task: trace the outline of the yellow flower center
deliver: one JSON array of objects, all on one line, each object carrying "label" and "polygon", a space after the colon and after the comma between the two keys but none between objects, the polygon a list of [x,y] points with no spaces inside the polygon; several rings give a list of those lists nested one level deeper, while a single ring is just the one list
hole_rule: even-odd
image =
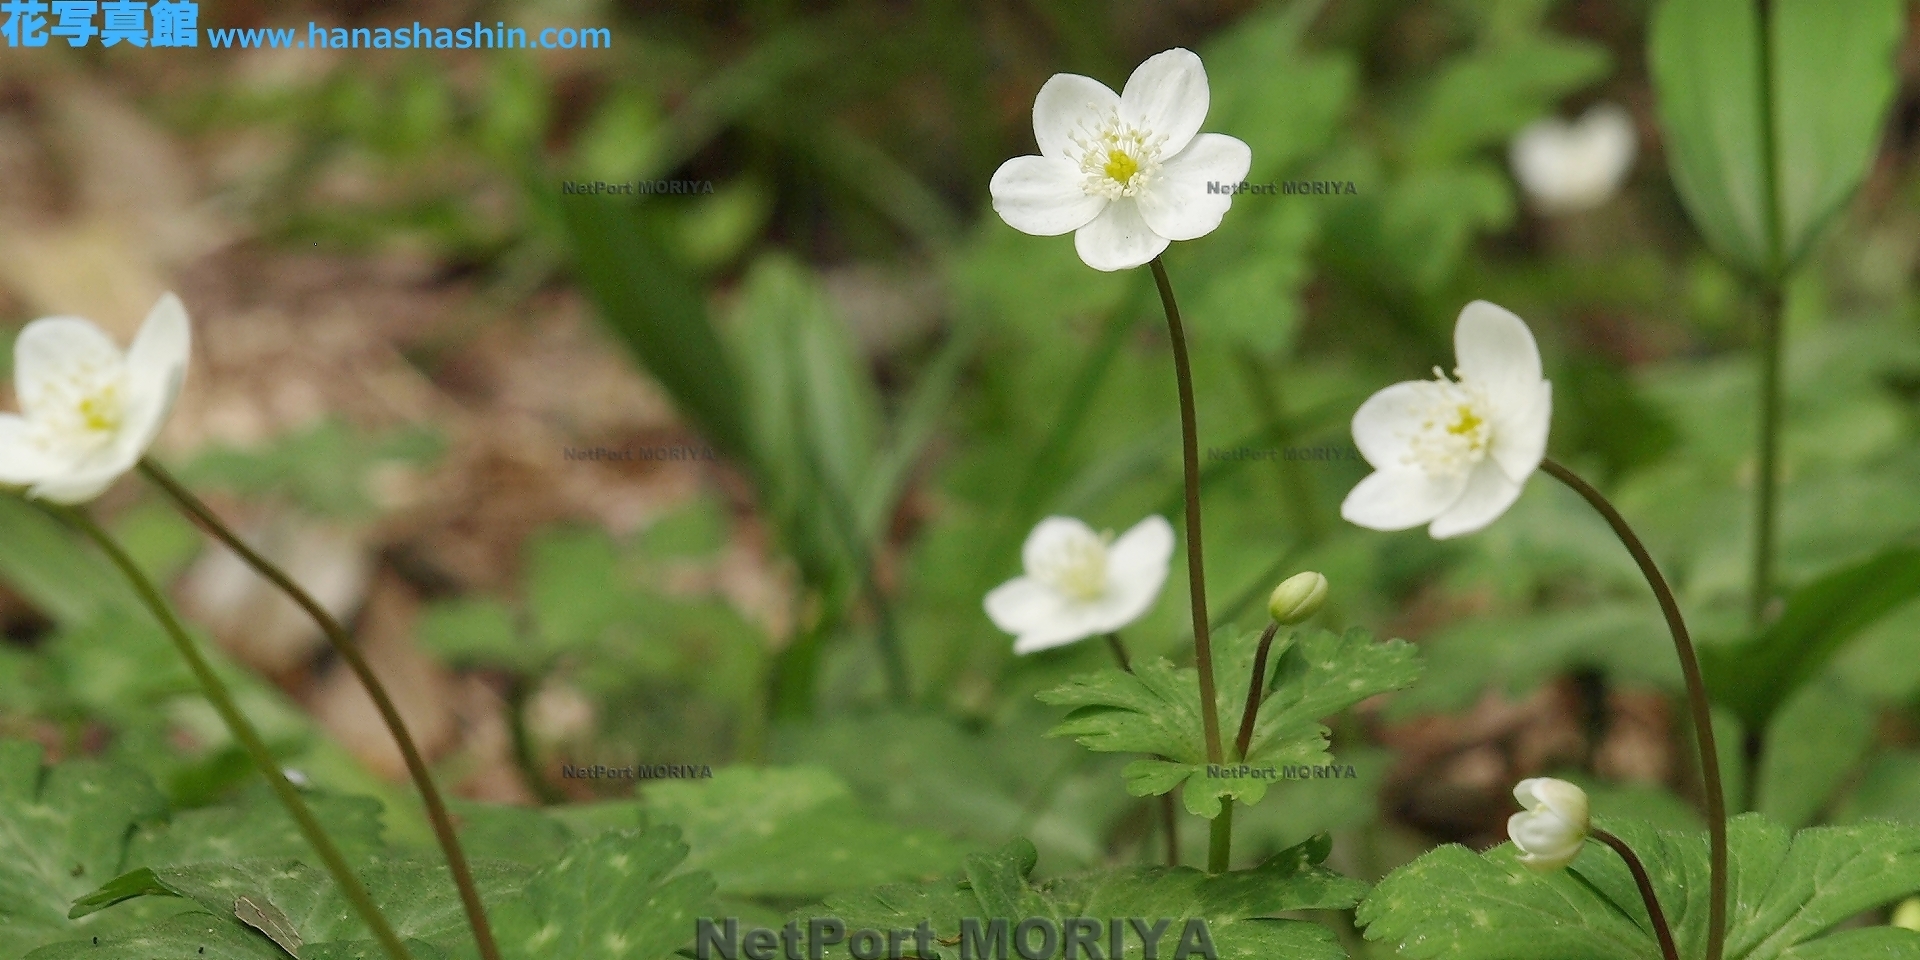
[{"label": "yellow flower center", "polygon": [[1082,189],[1088,194],[1113,199],[1136,196],[1158,171],[1166,137],[1121,120],[1117,114],[1111,114],[1094,123],[1082,126],[1068,137],[1073,145],[1069,150],[1069,157],[1076,161],[1084,175]]},{"label": "yellow flower center", "polygon": [[1047,586],[1076,602],[1091,602],[1103,596],[1107,590],[1107,546],[1112,536],[1111,531],[1096,537],[1088,533],[1076,533],[1059,540],[1030,573]]},{"label": "yellow flower center", "polygon": [[1449,433],[1462,436],[1474,434],[1484,424],[1484,420],[1476,414],[1470,405],[1460,404],[1457,408],[1457,420],[1446,428]]},{"label": "yellow flower center", "polygon": [[1139,169],[1139,163],[1131,156],[1116,149],[1110,154],[1104,169],[1107,176],[1113,180],[1126,186]]},{"label": "yellow flower center", "polygon": [[1486,418],[1486,399],[1481,386],[1463,378],[1456,383],[1436,368],[1434,381],[1422,384],[1425,408],[1410,438],[1405,461],[1435,476],[1456,475],[1471,468],[1487,456],[1493,439],[1492,426]]},{"label": "yellow flower center", "polygon": [[118,392],[114,385],[108,384],[94,394],[85,397],[77,404],[77,410],[86,429],[93,432],[112,432],[118,428],[122,415],[122,406],[119,401]]}]

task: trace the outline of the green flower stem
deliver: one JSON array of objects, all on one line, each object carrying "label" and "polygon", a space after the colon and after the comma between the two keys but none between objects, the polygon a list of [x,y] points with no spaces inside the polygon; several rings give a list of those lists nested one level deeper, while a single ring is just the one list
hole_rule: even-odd
[{"label": "green flower stem", "polygon": [[[1223,764],[1223,755],[1204,580],[1200,490],[1200,468],[1193,384],[1186,340],[1179,310],[1163,262],[1156,256],[1150,264],[1166,317],[1173,351],[1180,404],[1183,446],[1186,542],[1195,648],[1208,761],[1213,764]],[[1224,871],[1230,845],[1231,816],[1229,806],[1213,823],[1209,859],[1210,872]]]},{"label": "green flower stem", "polygon": [[[1177,815],[1172,791],[1160,795],[1160,811],[1166,851],[1166,866],[1179,867],[1180,857],[1178,838]],[[1130,658],[1118,632],[1106,634],[1106,640],[1120,668],[1129,674],[1133,673]]]},{"label": "green flower stem", "polygon": [[228,690],[203,658],[163,595],[120,545],[81,509],[46,507],[83,532],[105,552],[159,622],[185,660],[211,704],[253,760],[345,896],[392,960],[412,960],[409,952],[290,781],[256,730],[240,711]]},{"label": "green flower stem", "polygon": [[1592,486],[1552,458],[1544,458],[1540,468],[1560,480],[1589,502],[1606,520],[1633,557],[1655,595],[1669,627],[1685,679],[1701,761],[1710,838],[1710,894],[1707,960],[1722,960],[1727,922],[1727,815],[1708,698],[1698,660],[1673,593],[1641,541],[1614,506]]},{"label": "green flower stem", "polygon": [[242,558],[256,573],[268,580],[302,608],[323,631],[336,653],[346,662],[368,694],[400,750],[408,771],[421,795],[428,816],[459,893],[483,960],[499,960],[500,955],[466,858],[455,833],[448,811],[422,756],[386,690],[345,630],[324,608],[286,574],[235,535],[204,504],[151,458],[140,461],[140,472],[169,495],[198,524]]},{"label": "green flower stem", "polygon": [[1779,438],[1782,416],[1782,385],[1784,296],[1779,286],[1771,283],[1762,293],[1760,329],[1761,392],[1758,461],[1755,506],[1755,537],[1750,600],[1750,620],[1755,630],[1763,626],[1773,589],[1772,570],[1776,536],[1777,488],[1779,465]]},{"label": "green flower stem", "polygon": [[1661,948],[1664,960],[1679,960],[1679,956],[1672,934],[1645,867],[1624,840],[1604,830],[1592,827],[1590,836],[1613,849],[1625,862],[1637,885]]},{"label": "green flower stem", "polygon": [[1277,621],[1270,621],[1260,640],[1250,680],[1246,701],[1236,742],[1236,761],[1245,762],[1256,722],[1270,648],[1280,626]]},{"label": "green flower stem", "polygon": [[1223,797],[1221,801],[1222,805],[1220,814],[1211,821],[1209,844],[1208,872],[1214,874],[1223,873],[1229,870],[1230,849],[1234,801],[1231,797]]}]

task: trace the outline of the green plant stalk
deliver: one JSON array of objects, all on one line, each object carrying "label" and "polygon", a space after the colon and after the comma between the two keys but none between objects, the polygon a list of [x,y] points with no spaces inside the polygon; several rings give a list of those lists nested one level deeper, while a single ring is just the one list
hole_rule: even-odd
[{"label": "green plant stalk", "polygon": [[[1207,756],[1210,764],[1222,764],[1223,754],[1205,595],[1200,497],[1200,471],[1194,391],[1186,340],[1178,307],[1163,262],[1156,256],[1150,264],[1168,324],[1173,353],[1180,405],[1182,426],[1187,554],[1194,637]],[[1228,805],[1212,823],[1209,853],[1209,872],[1224,872],[1230,849],[1231,809]]]},{"label": "green plant stalk", "polygon": [[208,699],[266,779],[353,908],[392,960],[412,960],[395,930],[351,870],[348,863],[290,782],[253,725],[243,716],[229,692],[195,646],[164,596],[120,545],[81,509],[46,507],[73,525],[103,550],[159,622],[185,660]]},{"label": "green plant stalk", "polygon": [[1261,703],[1266,669],[1272,643],[1280,626],[1277,621],[1270,621],[1259,642],[1236,742],[1235,761],[1245,763],[1256,723],[1258,710]]},{"label": "green plant stalk", "polygon": [[1672,934],[1645,867],[1626,842],[1617,836],[1599,828],[1591,828],[1591,836],[1614,850],[1625,862],[1636,883],[1662,951],[1664,960],[1679,960],[1679,955]]},{"label": "green plant stalk", "polygon": [[[1180,866],[1180,855],[1177,829],[1177,815],[1173,793],[1169,792],[1159,796],[1162,832],[1165,844],[1165,857],[1168,868]],[[1120,668],[1125,672],[1132,674],[1131,659],[1118,633],[1113,632],[1106,635],[1106,641]]]},{"label": "green plant stalk", "polygon": [[[1762,626],[1771,597],[1777,495],[1779,434],[1782,412],[1782,393],[1784,285],[1784,235],[1779,198],[1779,177],[1773,96],[1772,0],[1758,0],[1760,57],[1758,73],[1763,180],[1769,263],[1767,274],[1762,280],[1762,312],[1759,344],[1761,371],[1760,442],[1755,511],[1755,541],[1749,617],[1755,630]],[[1718,951],[1711,951],[1708,960],[1720,960]]]},{"label": "green plant stalk", "polygon": [[1583,497],[1604,517],[1639,566],[1657,600],[1670,629],[1685,680],[1701,760],[1710,842],[1710,901],[1706,960],[1722,960],[1727,923],[1727,872],[1728,860],[1726,804],[1711,720],[1710,706],[1698,659],[1674,595],[1641,541],[1612,504],[1598,491],[1566,467],[1549,458],[1542,459],[1541,468]]},{"label": "green plant stalk", "polygon": [[150,457],[140,462],[140,472],[173,499],[186,514],[302,608],[321,629],[336,653],[347,664],[368,694],[401,753],[407,769],[420,794],[435,836],[445,856],[483,960],[499,960],[500,955],[465,854],[459,843],[449,813],[424,760],[390,696],[342,625],[283,571],[236,536],[210,509]]}]

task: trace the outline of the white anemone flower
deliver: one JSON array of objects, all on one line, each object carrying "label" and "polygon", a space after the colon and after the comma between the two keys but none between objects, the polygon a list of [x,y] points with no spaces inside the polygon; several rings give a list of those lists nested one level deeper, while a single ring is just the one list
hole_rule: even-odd
[{"label": "white anemone flower", "polygon": [[1544,456],[1551,413],[1551,384],[1543,378],[1539,350],[1526,324],[1511,312],[1485,301],[1473,301],[1459,314],[1454,337],[1458,364],[1452,381],[1436,367],[1434,380],[1401,382],[1371,396],[1354,415],[1352,429],[1357,448],[1376,472],[1361,481],[1342,502],[1342,517],[1358,525],[1385,532],[1427,524],[1435,540],[1482,530],[1511,506]]},{"label": "white anemone flower", "polygon": [[1572,124],[1554,117],[1538,121],[1521,131],[1510,144],[1510,159],[1515,177],[1542,214],[1577,213],[1600,206],[1616,192],[1633,164],[1636,148],[1636,137],[1632,118],[1625,109],[1613,104],[1598,104]]},{"label": "white anemone flower", "polygon": [[1231,204],[1232,187],[1245,177],[1251,166],[1251,149],[1236,137],[1199,132],[1211,99],[1203,64],[1193,52],[1177,48],[1150,57],[1133,72],[1120,95],[1090,77],[1058,73],[1044,84],[1036,96],[1032,118],[1040,155],[1011,158],[996,171],[990,184],[993,208],[1011,227],[1032,235],[1055,236],[1075,231],[1075,246],[1083,262],[1100,271],[1115,271],[1147,264],[1173,241],[1196,239],[1216,229]]},{"label": "white anemone flower", "polygon": [[1016,635],[1015,654],[1027,654],[1062,646],[1090,636],[1111,633],[1137,620],[1153,606],[1166,580],[1175,539],[1171,523],[1156,514],[1141,521],[1115,541],[1110,533],[1098,534],[1078,519],[1052,516],[1041,521],[1026,539],[1022,553],[1025,575],[1002,584],[987,594],[984,605],[989,618],[1002,630]]},{"label": "white anemone flower", "polygon": [[37,319],[23,329],[15,342],[15,390],[23,415],[0,414],[0,485],[25,487],[28,496],[68,505],[92,501],[139,461],[162,427],[183,384],[190,352],[190,326],[186,311],[177,296],[167,292],[151,310],[125,355],[105,332],[88,320],[64,316]]},{"label": "white anemone flower", "polygon": [[1533,870],[1548,872],[1565,867],[1577,857],[1590,831],[1589,802],[1585,792],[1572,783],[1552,778],[1530,778],[1520,782],[1514,789],[1514,796],[1525,810],[1510,817],[1508,824],[1509,838],[1520,852],[1519,861]]}]

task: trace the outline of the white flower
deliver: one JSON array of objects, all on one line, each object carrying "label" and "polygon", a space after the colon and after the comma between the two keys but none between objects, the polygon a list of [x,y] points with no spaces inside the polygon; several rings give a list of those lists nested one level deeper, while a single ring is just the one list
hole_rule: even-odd
[{"label": "white flower", "polygon": [[77,317],[44,317],[23,328],[15,344],[15,390],[23,415],[0,414],[0,485],[26,487],[29,496],[68,505],[91,501],[137,463],[158,434],[184,381],[190,350],[189,320],[180,299],[168,292],[153,307],[125,355],[98,326]]},{"label": "white flower", "polygon": [[1615,104],[1598,104],[1573,124],[1552,117],[1537,122],[1520,131],[1510,146],[1510,160],[1517,180],[1541,212],[1552,214],[1579,212],[1598,207],[1613,195],[1631,167],[1637,147],[1632,116]]},{"label": "white flower", "polygon": [[1401,382],[1377,392],[1358,409],[1351,423],[1356,446],[1375,472],[1359,483],[1341,504],[1343,518],[1375,530],[1401,530],[1428,523],[1431,537],[1442,539],[1474,532],[1490,524],[1512,504],[1544,456],[1551,412],[1551,384],[1544,380],[1537,346],[1525,323],[1509,311],[1484,301],[1473,301],[1462,310],[1455,329],[1456,382],[1435,369],[1436,380]]},{"label": "white flower", "polygon": [[1198,133],[1209,106],[1209,88],[1202,62],[1192,51],[1176,48],[1150,57],[1133,72],[1120,95],[1089,77],[1058,73],[1041,86],[1034,105],[1034,130],[1041,155],[1013,158],[998,168],[989,185],[994,209],[1012,227],[1029,234],[1049,237],[1075,231],[1075,247],[1083,261],[1097,270],[1112,271],[1141,266],[1160,254],[1172,240],[1192,240],[1215,230],[1231,203],[1231,188],[1249,172],[1252,152],[1244,142],[1226,135]]},{"label": "white flower", "polygon": [[1544,872],[1563,868],[1577,857],[1589,833],[1590,827],[1588,797],[1580,788],[1566,781],[1548,778],[1531,778],[1520,782],[1514,789],[1514,797],[1526,810],[1509,818],[1508,832],[1513,844],[1521,853],[1519,861],[1530,868]]},{"label": "white flower", "polygon": [[1017,635],[1014,653],[1025,654],[1058,647],[1091,636],[1112,632],[1138,619],[1152,607],[1166,579],[1174,544],[1174,530],[1168,521],[1157,515],[1144,519],[1111,544],[1111,534],[1098,534],[1076,518],[1050,517],[1040,522],[1027,538],[1022,553],[1025,575],[996,587],[985,598],[985,611],[999,629]]}]

